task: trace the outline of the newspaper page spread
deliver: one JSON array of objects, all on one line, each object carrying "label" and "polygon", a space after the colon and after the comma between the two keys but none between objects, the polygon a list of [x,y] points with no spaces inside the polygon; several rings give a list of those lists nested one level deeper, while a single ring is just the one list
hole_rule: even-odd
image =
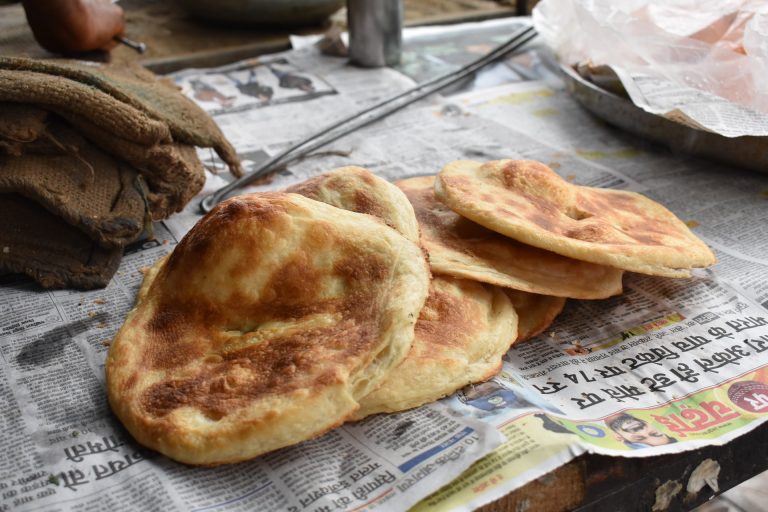
[{"label": "newspaper page spread", "polygon": [[[183,212],[156,226],[154,236],[129,246],[118,273],[107,288],[88,292],[43,290],[25,278],[5,277],[0,288],[0,398],[1,402],[0,510],[289,510],[294,512],[336,510],[470,510],[500,497],[585,452],[638,456],[670,453],[725,442],[763,423],[768,413],[768,184],[763,176],[699,160],[669,154],[593,120],[548,76],[542,81],[515,83],[442,98],[432,97],[354,133],[285,168],[244,191],[276,190],[341,165],[361,165],[390,180],[434,173],[452,159],[532,158],[544,162],[575,184],[640,191],[671,209],[717,252],[718,265],[685,280],[626,274],[623,295],[602,301],[568,301],[564,311],[544,334],[509,351],[499,374],[487,382],[465,388],[439,402],[399,414],[381,415],[338,428],[322,437],[236,465],[207,468],[187,467],[139,447],[111,415],[106,399],[103,367],[108,345],[133,304],[145,268],[170,251],[200,217],[197,198]],[[309,48],[210,70],[188,70],[175,77],[182,90],[212,114],[244,159],[246,170],[330,122],[414,85],[406,75],[390,69],[358,70]],[[501,76],[539,75],[535,52],[526,52],[498,65]],[[223,173],[210,174],[201,198],[231,179]],[[212,172],[224,166],[207,150],[199,154]]]},{"label": "newspaper page spread", "polygon": [[[616,132],[590,116],[561,90],[542,81],[511,84],[448,98],[458,112],[453,121],[512,151],[512,155],[540,160],[574,183],[639,191],[669,207],[717,252],[718,265],[684,280],[626,274],[623,295],[604,301],[570,301],[550,329],[536,339],[512,348],[505,358],[504,369],[490,387],[475,414],[492,422],[507,436],[507,442],[450,485],[418,505],[415,510],[468,509],[496,498],[584,452],[626,456],[642,456],[677,452],[710,444],[721,444],[763,423],[768,415],[768,260],[765,256],[768,219],[768,181],[760,175],[662,151],[635,138]],[[462,410],[471,400],[461,400],[461,393],[448,402]]]},{"label": "newspaper page spread", "polygon": [[[26,279],[6,276],[0,288],[0,398],[4,407],[0,422],[3,433],[0,460],[0,510],[266,510],[313,511],[374,509],[405,510],[460,475],[467,467],[499,445],[503,437],[493,426],[437,403],[399,414],[381,415],[339,428],[315,440],[268,454],[251,462],[212,468],[185,467],[137,445],[109,412],[104,385],[104,363],[109,344],[134,302],[144,269],[171,250],[200,216],[197,199],[181,214],[155,226],[154,237],[129,246],[117,274],[107,289],[84,292],[72,290],[46,291]],[[221,70],[199,70],[177,76],[179,85],[215,117],[243,158],[246,169],[333,120],[414,85],[412,80],[393,70],[362,70],[349,67],[343,59],[322,59],[311,51],[240,63]],[[375,134],[345,140],[333,155],[307,160],[310,168],[280,172],[266,188],[277,188],[328,167],[330,158],[350,162],[349,151],[355,151],[355,163],[379,168],[386,162],[390,177],[404,173],[404,167],[429,168],[417,159],[437,161],[445,147],[436,142],[430,152],[419,148],[428,142],[428,126],[411,137],[411,160],[393,161],[386,138],[424,118],[407,116],[381,124]],[[211,174],[204,191],[211,191],[224,182],[224,174]],[[200,154],[213,172],[224,167],[206,150]]]}]

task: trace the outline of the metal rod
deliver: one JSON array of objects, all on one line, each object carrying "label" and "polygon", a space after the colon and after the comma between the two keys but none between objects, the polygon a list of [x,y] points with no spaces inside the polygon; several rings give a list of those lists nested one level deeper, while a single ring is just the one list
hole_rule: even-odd
[{"label": "metal rod", "polygon": [[[458,70],[449,72],[427,81],[365,109],[344,118],[320,130],[311,136],[297,143],[259,165],[252,172],[237,179],[204,198],[199,205],[202,212],[207,213],[231,192],[254,181],[279,165],[284,165],[316,149],[332,142],[353,131],[382,118],[416,101],[466,77],[488,64],[525,45],[537,35],[532,26],[515,33],[510,39],[487,54],[464,66]],[[379,112],[373,112],[389,104],[390,108]],[[332,133],[339,128],[344,128],[337,133]],[[295,152],[304,146],[308,146],[299,152]],[[356,120],[359,122],[344,126]]]},{"label": "metal rod", "polygon": [[142,55],[146,50],[146,44],[142,42],[138,42],[127,38],[122,36],[116,35],[118,36],[114,36],[113,40],[128,47],[133,49]]}]

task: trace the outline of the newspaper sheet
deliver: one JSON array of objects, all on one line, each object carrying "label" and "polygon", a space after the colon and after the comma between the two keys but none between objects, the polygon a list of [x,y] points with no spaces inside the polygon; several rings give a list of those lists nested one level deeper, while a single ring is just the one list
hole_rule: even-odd
[{"label": "newspaper sheet", "polygon": [[753,136],[768,136],[768,114],[728,100],[713,93],[676,83],[665,78],[644,73],[632,73],[618,66],[611,66],[633,103],[644,110],[691,127],[719,134],[728,137]]},{"label": "newspaper sheet", "polygon": [[[614,130],[589,116],[566,93],[543,82],[524,82],[448,98],[459,113],[452,121],[511,151],[510,155],[543,160],[574,184],[637,190],[669,207],[715,250],[719,263],[711,270],[697,271],[692,279],[676,280],[630,274],[625,277],[623,295],[604,301],[570,301],[551,328],[537,339],[514,348],[506,355],[503,372],[480,395],[477,416],[493,423],[507,436],[507,442],[452,484],[421,503],[415,510],[470,509],[500,496],[584,452],[626,456],[642,456],[677,452],[711,444],[721,444],[763,423],[768,415],[768,259],[765,255],[768,223],[768,182],[762,176],[705,161],[673,155]],[[461,409],[471,402],[459,394],[447,402]]]},{"label": "newspaper sheet", "polygon": [[[339,165],[362,165],[389,179],[435,173],[450,159],[532,158],[545,162],[574,184],[638,190],[669,207],[717,251],[718,265],[683,281],[627,274],[624,295],[604,301],[569,301],[564,312],[545,334],[508,352],[501,373],[488,382],[466,388],[437,403],[400,414],[378,416],[334,430],[323,437],[237,465],[214,468],[190,468],[140,448],[110,414],[104,388],[103,364],[108,345],[133,303],[144,269],[170,250],[200,217],[197,201],[155,229],[155,237],[130,245],[117,275],[106,289],[88,292],[43,290],[24,278],[5,278],[0,289],[0,427],[3,433],[0,455],[0,510],[278,510],[305,511],[374,509],[469,510],[495,499],[585,452],[638,456],[670,453],[727,441],[761,424],[768,415],[768,188],[764,176],[667,153],[610,129],[586,115],[562,90],[548,80],[506,85],[446,98],[431,98],[340,140],[313,156],[291,165],[247,191],[278,189]],[[414,81],[394,70],[358,70],[309,48],[213,70],[191,70],[175,76],[182,89],[213,115],[245,160],[247,169],[324,125],[412,85]],[[201,197],[231,179],[221,172],[210,176]],[[224,168],[207,150],[200,155],[212,171]]]},{"label": "newspaper sheet", "polygon": [[[405,510],[452,480],[502,442],[502,436],[493,426],[438,403],[400,414],[378,416],[334,430],[323,437],[266,455],[252,462],[214,468],[191,468],[145,450],[135,443],[109,412],[104,385],[104,363],[109,343],[132,306],[142,278],[142,270],[170,251],[200,216],[195,200],[183,213],[155,227],[154,237],[129,246],[117,275],[106,289],[91,291],[45,291],[24,278],[5,277],[0,290],[0,398],[3,408],[0,424],[3,433],[0,460],[0,510],[270,510],[309,511],[375,509]],[[321,59],[311,51],[240,63],[225,69],[193,71],[179,75],[177,83],[217,119],[248,167],[330,122],[413,85],[413,81],[394,70],[361,70],[348,67],[343,59]],[[393,162],[388,153],[388,134],[407,131],[409,124],[423,117],[409,114],[380,125],[375,133],[344,140],[338,155],[275,175],[272,189],[325,169],[334,158],[350,162],[347,152],[355,151],[355,163],[371,166],[392,177],[403,174],[409,164],[424,170],[428,160],[437,161],[445,147],[439,142],[429,142],[429,126],[411,134],[411,159]],[[223,166],[205,150],[201,155],[213,171]],[[212,174],[205,191],[224,183],[224,176]],[[431,143],[431,150],[418,149]]]}]

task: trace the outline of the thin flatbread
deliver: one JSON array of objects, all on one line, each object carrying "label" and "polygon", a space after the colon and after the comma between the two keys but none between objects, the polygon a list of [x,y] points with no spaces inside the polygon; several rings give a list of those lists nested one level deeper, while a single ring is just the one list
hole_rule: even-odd
[{"label": "thin flatbread", "polygon": [[653,200],[634,192],[577,186],[564,180],[543,163],[527,160],[501,160],[484,163],[462,160],[449,163],[441,171],[435,183],[435,195],[457,213],[501,234],[528,244],[569,257],[640,273],[671,277],[689,277],[691,268],[711,266],[716,260],[711,250],[689,230],[687,226],[671,212]]},{"label": "thin flatbread", "polygon": [[434,273],[479,281],[538,294],[585,299],[598,299],[620,294],[622,290],[622,270],[572,259],[513,240],[460,216],[435,198],[433,190],[435,179],[432,175],[401,180],[395,183],[405,194],[413,206],[421,231],[421,243],[428,252],[430,267]]},{"label": "thin flatbread", "polygon": [[347,210],[372,215],[398,231],[414,243],[419,243],[419,228],[411,205],[403,193],[394,185],[361,167],[349,166],[333,170],[287,188],[286,192],[296,193]]},{"label": "thin flatbread", "polygon": [[468,384],[487,380],[500,371],[503,356],[517,337],[517,316],[510,300],[500,288],[472,281],[435,276],[431,284],[430,292],[416,325],[413,347],[407,358],[392,371],[381,387],[361,400],[361,407],[353,418],[360,419],[371,414],[400,411],[419,406],[446,396]]},{"label": "thin flatbread", "polygon": [[518,316],[518,336],[515,344],[531,339],[545,331],[562,311],[565,305],[566,299],[561,297],[556,297],[524,292],[507,288],[504,291],[514,306]]},{"label": "thin flatbread", "polygon": [[342,210],[295,194],[265,193],[234,197],[218,205],[185,236],[170,256],[148,272],[137,303],[113,341],[106,364],[108,396],[113,410],[137,441],[180,462],[209,465],[236,462],[319,435],[344,422],[358,407],[358,400],[373,391],[406,356],[413,341],[414,327],[429,289],[429,270],[420,248],[389,227],[368,216]]}]

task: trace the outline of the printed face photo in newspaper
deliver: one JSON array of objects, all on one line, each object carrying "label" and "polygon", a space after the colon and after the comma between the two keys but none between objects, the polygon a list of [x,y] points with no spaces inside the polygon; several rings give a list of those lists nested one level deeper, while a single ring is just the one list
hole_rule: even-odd
[{"label": "printed face photo in newspaper", "polygon": [[643,420],[626,413],[620,413],[609,417],[604,420],[606,424],[616,435],[617,439],[633,449],[642,448],[648,446],[660,446],[677,442],[677,439],[661,432],[654,426]]}]

